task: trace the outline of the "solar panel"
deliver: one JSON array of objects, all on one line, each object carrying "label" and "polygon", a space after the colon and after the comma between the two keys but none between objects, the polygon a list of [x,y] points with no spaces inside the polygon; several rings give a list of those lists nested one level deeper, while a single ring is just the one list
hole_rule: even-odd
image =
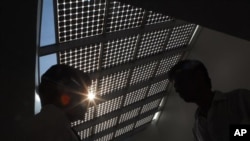
[{"label": "solar panel", "polygon": [[70,50],[66,50],[59,52],[59,58],[60,64],[67,64],[74,67],[84,71],[85,72],[93,72],[99,69],[99,64],[100,50],[101,44],[99,43],[97,44],[91,45],[83,47],[68,49]]},{"label": "solar panel", "polygon": [[138,8],[130,5],[115,1],[111,1],[110,4],[108,16],[107,25],[107,32],[111,32],[128,29],[131,28],[140,27],[142,23],[144,12],[145,11],[141,8]]},{"label": "solar panel", "polygon": [[133,36],[120,39],[113,40],[106,43],[105,42],[103,54],[102,68],[106,69],[107,68],[112,67],[117,65],[126,63],[132,60],[134,55],[137,41],[138,37],[138,35]]},{"label": "solar panel", "polygon": [[75,0],[57,0],[57,6],[58,34],[59,42],[66,42],[78,39],[92,36],[99,35],[103,33],[103,29],[105,13],[106,9],[106,0],[91,0],[87,1]]},{"label": "solar panel", "polygon": [[181,47],[187,45],[189,41],[196,26],[195,24],[188,24],[179,26],[173,28],[173,32],[172,32],[166,48],[167,49],[171,49]]},{"label": "solar panel", "polygon": [[148,56],[159,53],[159,52],[163,51],[165,43],[166,43],[167,36],[169,32],[169,30],[167,29],[162,29],[164,30],[153,31],[155,32],[144,33],[142,36],[141,43],[138,51],[137,58],[140,58]]},{"label": "solar panel", "polygon": [[149,11],[148,19],[147,20],[147,24],[146,22],[147,25],[152,24],[154,24],[164,22],[168,22],[173,21],[173,18],[169,17],[171,16],[163,15],[163,14],[151,11]]},{"label": "solar panel", "polygon": [[138,83],[142,81],[147,80],[152,77],[153,77],[154,69],[155,71],[157,63],[158,62],[154,61],[147,64],[138,66],[135,67],[133,71],[132,76],[130,83],[130,85],[132,85]]},{"label": "solar panel", "polygon": [[[92,85],[88,89],[88,91],[98,96],[99,100],[96,104],[90,104],[86,112],[82,114],[83,119],[71,122],[71,126],[75,129],[82,140],[97,141],[107,141],[116,139],[127,135],[142,126],[150,123],[155,113],[160,109],[158,108],[163,98],[167,95],[168,81],[167,74],[171,67],[177,63],[183,55],[194,32],[196,25],[185,22],[176,22],[178,20],[166,15],[127,4],[111,0],[57,0],[55,3],[56,11],[55,15],[56,23],[56,43],[47,47],[39,48],[39,54],[40,60],[45,58],[53,53],[54,62],[61,64],[66,64],[85,72],[91,76]],[[45,61],[40,63],[47,63]]]}]

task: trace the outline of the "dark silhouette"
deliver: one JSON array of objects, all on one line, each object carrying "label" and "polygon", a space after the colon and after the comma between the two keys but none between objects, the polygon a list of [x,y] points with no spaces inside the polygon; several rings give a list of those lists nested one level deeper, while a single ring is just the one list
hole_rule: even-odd
[{"label": "dark silhouette", "polygon": [[223,93],[218,91],[212,91],[212,86],[210,78],[206,68],[203,63],[197,60],[184,60],[177,63],[169,72],[169,78],[171,82],[173,82],[176,91],[184,101],[194,103],[196,103],[198,106],[195,117],[195,124],[193,130],[196,140],[201,141],[229,141],[229,126],[232,124],[250,124],[250,90],[241,89],[235,90],[227,93]]},{"label": "dark silhouette", "polygon": [[78,120],[83,119],[87,108],[87,102],[84,101],[87,99],[88,87],[91,83],[89,76],[81,71],[69,66],[65,65],[54,65],[45,72],[41,79],[41,83],[39,86],[39,95],[41,100],[42,108],[41,112],[36,115],[31,121],[28,128],[27,133],[26,140],[46,141],[74,141],[79,140],[79,136],[77,136],[75,131],[70,127],[70,122]]}]

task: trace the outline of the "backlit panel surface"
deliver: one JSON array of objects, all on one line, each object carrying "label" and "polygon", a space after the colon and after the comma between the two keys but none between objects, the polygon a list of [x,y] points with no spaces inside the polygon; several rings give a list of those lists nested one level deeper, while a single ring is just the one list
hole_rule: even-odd
[{"label": "backlit panel surface", "polygon": [[116,1],[112,1],[110,4],[108,17],[107,26],[107,32],[112,32],[127,29],[138,27],[140,27],[142,23],[144,12],[145,11],[141,8],[138,8],[130,5],[124,4],[121,3]]},{"label": "backlit panel surface", "polygon": [[84,71],[85,72],[93,72],[97,70],[98,70],[99,66],[97,65],[99,64],[100,50],[101,44],[94,44],[96,45],[84,46],[86,47],[75,48],[59,52],[59,56],[60,64],[66,64],[74,67]]},{"label": "backlit panel surface", "polygon": [[106,44],[105,42],[103,56],[102,67],[106,69],[107,68],[121,64],[127,63],[128,62],[132,60],[134,55],[138,36],[131,36],[133,37],[122,38],[124,39],[119,39],[107,42]]},{"label": "backlit panel surface", "polygon": [[173,21],[173,18],[170,17],[162,14],[161,13],[157,13],[152,11],[149,11],[148,20],[147,19],[147,24],[154,24],[158,23],[165,22]]},{"label": "backlit panel surface", "polygon": [[[171,67],[179,61],[186,50],[194,31],[196,25],[175,19],[173,17],[127,4],[111,0],[55,0],[53,5],[55,12],[55,18],[56,40],[55,44],[44,46],[39,49],[39,61],[53,54],[54,58],[51,62],[69,65],[86,73],[91,77],[92,84],[88,89],[89,92],[97,96],[93,103],[89,103],[86,113],[81,113],[82,119],[71,122],[71,126],[75,129],[82,140],[93,141],[105,141],[122,139],[134,131],[132,130],[150,123],[156,112],[160,110],[159,105],[162,99],[167,95],[168,82],[167,74]],[[44,72],[41,68],[40,72]]]},{"label": "backlit panel surface", "polygon": [[57,7],[58,33],[59,42],[66,42],[78,39],[92,36],[99,35],[103,33],[103,28],[105,13],[106,0],[57,0]]},{"label": "backlit panel surface", "polygon": [[129,71],[130,70],[123,70],[125,71],[114,73],[116,74],[111,74],[107,76],[102,77],[102,79],[100,81],[100,88],[99,86],[100,94],[101,96],[106,95],[106,94],[114,91],[119,90],[125,87],[127,82]]},{"label": "backlit panel surface", "polygon": [[183,54],[179,53],[171,56],[168,56],[168,57],[161,60],[160,63],[160,64],[156,73],[157,76],[160,75],[166,74],[180,59],[182,55]]},{"label": "backlit panel surface", "polygon": [[157,62],[153,62],[148,64],[135,67],[133,71],[132,76],[130,83],[130,85],[132,85],[142,81],[147,80],[153,76],[154,71],[156,67]]},{"label": "backlit panel surface", "polygon": [[143,33],[141,42],[137,56],[137,58],[145,57],[150,55],[155,54],[160,52],[164,49],[164,45],[165,45],[168,33],[168,29],[164,29],[166,30],[162,30],[146,33],[144,35]]},{"label": "backlit panel surface", "polygon": [[171,49],[180,47],[185,46],[187,45],[191,37],[196,26],[197,25],[191,24],[185,24],[187,25],[183,25],[175,27],[174,28],[172,32],[171,36],[167,45],[166,49]]}]

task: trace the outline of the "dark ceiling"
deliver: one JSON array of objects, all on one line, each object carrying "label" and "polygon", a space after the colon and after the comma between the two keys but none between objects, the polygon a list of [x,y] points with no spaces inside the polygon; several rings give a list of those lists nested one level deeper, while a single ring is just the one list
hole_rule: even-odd
[{"label": "dark ceiling", "polygon": [[117,0],[119,1],[127,3],[150,10],[151,10],[163,13],[167,15],[193,23],[198,24],[205,27],[238,37],[250,41],[250,4],[246,1],[234,1],[222,0],[218,1],[212,0],[197,0],[193,1],[183,0]]}]

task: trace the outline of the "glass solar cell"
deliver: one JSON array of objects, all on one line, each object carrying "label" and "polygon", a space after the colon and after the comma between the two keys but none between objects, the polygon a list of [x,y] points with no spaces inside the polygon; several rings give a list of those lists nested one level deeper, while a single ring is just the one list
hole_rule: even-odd
[{"label": "glass solar cell", "polygon": [[143,125],[148,123],[151,122],[154,115],[149,115],[151,116],[148,116],[136,122],[135,128],[136,128]]},{"label": "glass solar cell", "polygon": [[130,131],[133,130],[134,124],[134,123],[131,124],[126,126],[122,128],[117,130],[115,134],[115,137],[117,137]]},{"label": "glass solar cell", "polygon": [[130,85],[137,84],[135,83],[141,82],[145,80],[147,80],[152,77],[153,77],[153,74],[156,67],[157,63],[155,60],[154,62],[148,63],[148,64],[135,67],[133,71],[132,76],[130,83]]},{"label": "glass solar cell", "polygon": [[121,115],[120,117],[119,124],[123,122],[133,118],[137,116],[139,112],[140,108],[140,107],[137,108],[132,110]]},{"label": "glass solar cell", "polygon": [[93,141],[107,141],[112,140],[113,134],[115,133],[111,133],[109,134],[108,134],[102,137],[95,140]]},{"label": "glass solar cell", "polygon": [[155,100],[151,102],[146,104],[142,107],[141,114],[142,114],[149,111],[158,107],[161,101],[161,99],[156,99],[158,100]]},{"label": "glass solar cell", "polygon": [[78,136],[79,135],[81,140],[88,138],[90,135],[91,137],[92,127],[91,127],[89,128],[88,128],[78,132]]},{"label": "glass solar cell", "polygon": [[58,30],[58,34],[59,42],[65,42],[96,35],[99,35],[103,33],[103,29],[104,19],[106,8],[105,10],[106,4],[106,0],[84,0],[86,1],[80,0],[57,0],[57,10]]},{"label": "glass solar cell", "polygon": [[151,11],[149,11],[148,20],[147,18],[147,23],[145,23],[149,25],[150,24],[154,24],[164,22],[173,21],[173,18],[170,17],[166,15],[160,14],[162,13],[158,13]]},{"label": "glass solar cell", "polygon": [[160,64],[156,73],[156,76],[163,75],[161,74],[166,74],[180,59],[182,55],[181,53],[173,55],[172,55],[168,57],[161,60],[160,63]]},{"label": "glass solar cell", "polygon": [[175,48],[180,47],[187,45],[189,41],[196,26],[197,25],[191,24],[185,24],[187,25],[183,25],[175,27],[174,28],[171,35],[167,45],[166,50]]},{"label": "glass solar cell", "polygon": [[106,114],[116,110],[120,108],[121,106],[121,104],[123,96],[120,96],[120,97],[110,100],[107,101],[97,105],[97,117],[99,117]]},{"label": "glass solar cell", "polygon": [[101,78],[100,83],[99,90],[100,88],[100,95],[102,96],[107,94],[108,93],[113,92],[117,90],[123,89],[126,86],[129,72],[129,70],[125,70],[120,72],[119,72],[105,76]]},{"label": "glass solar cell", "polygon": [[117,117],[110,119],[96,125],[94,129],[94,133],[96,134],[107,129],[112,127],[115,126],[116,122],[117,124]]},{"label": "glass solar cell", "polygon": [[139,36],[131,36],[131,37],[110,41],[104,44],[103,58],[102,65],[103,68],[106,68],[114,66],[121,64],[123,64],[132,60],[133,60],[133,56],[135,52],[136,45],[138,37]]},{"label": "glass solar cell", "polygon": [[127,29],[133,28],[141,26],[143,18],[144,13],[145,13],[143,9],[141,8],[137,8],[133,6],[125,4],[115,1],[111,1],[110,4],[108,16],[107,25],[107,32],[112,32]]},{"label": "glass solar cell", "polygon": [[85,122],[90,120],[94,118],[94,106],[90,107],[89,107],[86,112],[85,114],[84,121]]},{"label": "glass solar cell", "polygon": [[59,52],[59,60],[60,64],[67,64],[74,67],[84,71],[85,72],[93,72],[99,69],[98,67],[99,63],[100,51],[101,44],[94,44],[96,45],[92,45],[84,47],[76,48],[63,51]]},{"label": "glass solar cell", "polygon": [[133,103],[141,100],[145,98],[146,96],[146,94],[148,87],[143,87],[145,88],[142,88],[138,90],[131,92],[127,94],[125,99],[124,106],[126,106]]},{"label": "glass solar cell", "polygon": [[142,37],[141,41],[137,55],[137,58],[140,58],[155,54],[160,52],[165,48],[164,46],[166,42],[167,36],[169,32],[168,28],[163,30],[160,30],[143,34]]},{"label": "glass solar cell", "polygon": [[159,93],[165,91],[169,83],[169,80],[167,79],[153,84],[152,84],[150,88],[148,93],[148,97]]}]

